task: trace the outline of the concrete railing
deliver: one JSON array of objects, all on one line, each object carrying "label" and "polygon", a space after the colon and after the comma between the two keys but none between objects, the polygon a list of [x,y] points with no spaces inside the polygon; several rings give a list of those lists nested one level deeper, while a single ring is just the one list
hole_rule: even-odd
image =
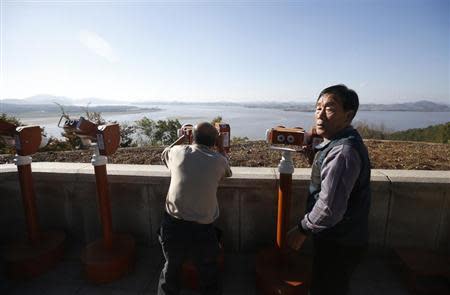
[{"label": "concrete railing", "polygon": [[[372,170],[372,202],[370,214],[370,242],[372,247],[383,248],[398,246],[413,246],[435,250],[450,255],[450,171]],[[233,167],[233,177],[225,180],[221,183],[218,193],[220,208],[220,217],[217,223],[224,232],[224,243],[227,249],[237,251],[252,251],[275,242],[278,174],[276,168],[255,168]],[[32,167],[37,199],[37,206],[40,225],[44,229],[51,228],[62,229],[73,238],[86,243],[101,237],[101,227],[97,211],[97,202],[94,171],[90,164],[72,163],[57,163],[35,162]],[[114,231],[132,233],[139,243],[153,245],[157,243],[156,232],[162,216],[164,202],[170,180],[170,174],[164,166],[144,165],[120,165],[108,164],[108,170]],[[9,164],[0,165],[0,235],[2,243],[26,234],[24,215],[16,166]],[[293,226],[304,209],[307,187],[309,181],[310,169],[296,169],[293,178],[291,220]]]}]

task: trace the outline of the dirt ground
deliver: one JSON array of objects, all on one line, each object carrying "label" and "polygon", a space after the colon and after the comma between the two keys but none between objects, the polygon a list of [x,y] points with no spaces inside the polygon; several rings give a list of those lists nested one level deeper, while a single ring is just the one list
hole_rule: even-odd
[{"label": "dirt ground", "polygon": [[[368,148],[373,169],[397,169],[420,170],[450,170],[450,144],[444,144],[413,142],[366,140],[365,143]],[[263,167],[276,167],[281,159],[281,154],[277,151],[270,150],[268,145],[263,141],[251,141],[232,145],[230,156],[231,166]],[[112,156],[108,160],[109,163],[131,164],[162,164],[160,158],[160,154],[163,149],[162,147],[139,147],[137,148],[121,148]],[[82,162],[89,163],[92,155],[91,150],[79,150],[75,151],[53,152],[40,152],[32,156],[34,162]],[[294,161],[295,167],[300,168],[310,167],[302,154],[294,154]],[[13,163],[13,155],[0,155],[0,163]]]}]

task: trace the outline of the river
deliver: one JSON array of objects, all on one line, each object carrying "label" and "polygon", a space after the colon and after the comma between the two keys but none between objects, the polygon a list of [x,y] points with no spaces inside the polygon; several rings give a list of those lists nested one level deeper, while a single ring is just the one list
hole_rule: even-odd
[{"label": "river", "polygon": [[[187,123],[197,123],[203,121],[211,121],[214,117],[221,116],[225,122],[230,124],[232,136],[247,137],[250,139],[263,139],[267,128],[282,125],[288,127],[302,127],[309,130],[313,123],[313,112],[302,112],[286,111],[278,109],[254,108],[250,108],[242,106],[184,104],[180,105],[173,104],[169,105],[158,105],[140,106],[143,107],[158,107],[162,110],[153,112],[102,114],[106,120],[113,120],[119,123],[127,122],[131,123],[145,116],[153,120],[179,119],[182,124]],[[422,112],[400,111],[359,111],[353,121],[359,121],[378,126],[383,125],[386,130],[393,131],[404,130],[414,128],[423,128],[432,125],[440,124],[450,121],[450,112]],[[53,136],[60,137],[61,129],[57,127],[59,117],[30,118],[18,116],[24,124],[36,124],[44,127],[49,136]]]}]

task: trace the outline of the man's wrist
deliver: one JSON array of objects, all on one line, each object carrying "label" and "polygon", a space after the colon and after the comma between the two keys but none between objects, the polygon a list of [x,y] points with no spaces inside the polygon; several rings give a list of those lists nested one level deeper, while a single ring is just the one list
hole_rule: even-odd
[{"label": "man's wrist", "polygon": [[310,235],[311,231],[306,225],[306,215],[304,218],[300,219],[297,225],[297,229],[303,234],[307,236]]},{"label": "man's wrist", "polygon": [[172,147],[176,145],[180,145],[184,143],[186,135],[185,137],[185,135],[181,135],[178,139],[173,142],[169,147]]}]

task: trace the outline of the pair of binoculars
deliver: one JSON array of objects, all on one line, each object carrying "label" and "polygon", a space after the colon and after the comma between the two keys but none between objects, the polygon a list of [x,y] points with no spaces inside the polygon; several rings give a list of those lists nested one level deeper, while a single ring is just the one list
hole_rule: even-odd
[{"label": "pair of binoculars", "polygon": [[88,120],[81,116],[79,119],[66,119],[62,125],[61,126],[61,122],[63,118],[63,115],[58,123],[58,127],[62,128],[67,131],[72,131],[79,136],[84,136],[94,140],[96,139],[97,131],[97,127],[98,125]]},{"label": "pair of binoculars", "polygon": [[191,144],[193,140],[193,130],[194,126],[191,124],[185,124],[179,129],[178,130],[178,137],[180,137],[184,135],[188,144]]},{"label": "pair of binoculars", "polygon": [[8,145],[14,145],[18,155],[22,156],[26,156],[31,155],[37,152],[39,148],[45,146],[48,142],[47,138],[42,135],[41,127],[37,126],[17,126],[8,122],[0,121],[0,135]]},{"label": "pair of binoculars", "polygon": [[316,134],[314,129],[310,132],[306,132],[302,127],[287,128],[283,126],[277,126],[277,127],[266,130],[266,142],[273,145],[284,145],[305,146],[310,145],[315,146],[324,140]]},{"label": "pair of binoculars", "polygon": [[[228,153],[230,150],[230,125],[225,123],[215,123],[215,127],[220,135],[222,135],[222,145],[224,149],[224,151]],[[178,135],[180,138],[183,134],[187,139],[185,143],[192,144],[193,140],[193,130],[194,126],[191,124],[185,124],[179,129],[178,130]]]},{"label": "pair of binoculars", "polygon": [[58,127],[62,128],[67,131],[73,131],[76,135],[82,139],[83,143],[88,143],[91,141],[96,141],[99,149],[100,155],[108,156],[113,154],[119,146],[120,142],[120,128],[118,124],[109,124],[99,125],[82,117],[78,119],[66,119],[63,124],[61,124],[63,117],[62,115],[58,124]]},{"label": "pair of binoculars", "polygon": [[277,127],[266,130],[266,141],[271,144],[277,144],[294,145],[301,146],[305,145],[305,131],[302,127],[287,128],[283,126],[277,126]]}]

